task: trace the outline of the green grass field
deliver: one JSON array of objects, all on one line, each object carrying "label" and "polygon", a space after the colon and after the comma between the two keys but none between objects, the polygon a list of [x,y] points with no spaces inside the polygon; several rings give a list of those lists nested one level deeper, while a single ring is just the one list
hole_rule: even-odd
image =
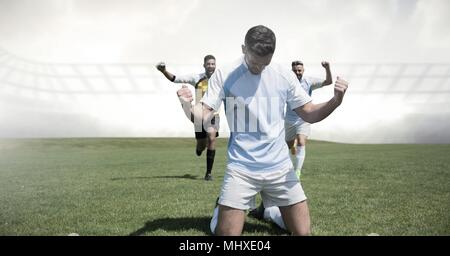
[{"label": "green grass field", "polygon": [[[195,140],[189,138],[153,139],[46,139],[0,140],[0,235],[66,235],[73,232],[82,235],[209,235],[209,221],[222,180],[226,161],[226,139],[219,140],[212,182],[204,182],[205,151],[200,158],[194,154]],[[450,145],[352,145],[309,141],[302,183],[309,200],[312,223],[313,235],[366,235],[373,232],[382,235],[450,235]],[[269,224],[247,217],[243,235],[281,235],[286,233]]]}]

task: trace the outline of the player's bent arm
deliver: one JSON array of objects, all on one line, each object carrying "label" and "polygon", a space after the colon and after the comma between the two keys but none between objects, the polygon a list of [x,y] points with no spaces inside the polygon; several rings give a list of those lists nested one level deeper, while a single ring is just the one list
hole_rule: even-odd
[{"label": "player's bent arm", "polygon": [[334,94],[333,98],[326,102],[318,104],[314,104],[311,102],[306,103],[306,104],[295,109],[294,110],[301,118],[307,122],[312,123],[318,122],[322,120],[328,116],[341,104],[346,91],[348,87],[348,82],[338,77],[337,78],[334,89]]},{"label": "player's bent arm", "polygon": [[174,82],[175,79],[175,75],[174,75],[168,71],[166,70],[163,72],[162,72],[166,78],[172,82]]},{"label": "player's bent arm", "polygon": [[318,104],[314,104],[311,102],[306,103],[306,104],[295,109],[294,110],[297,114],[299,116],[305,121],[309,123],[315,123],[320,121],[324,119],[332,113],[340,104],[333,98],[326,102]]}]

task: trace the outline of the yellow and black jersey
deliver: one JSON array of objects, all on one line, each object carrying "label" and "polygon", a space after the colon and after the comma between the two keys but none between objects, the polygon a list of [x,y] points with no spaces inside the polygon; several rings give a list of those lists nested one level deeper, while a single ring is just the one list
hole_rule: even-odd
[{"label": "yellow and black jersey", "polygon": [[208,88],[208,81],[209,79],[205,76],[204,76],[196,83],[194,87],[195,87],[197,96],[196,99],[196,103],[198,103],[202,97],[203,97],[206,92]]}]

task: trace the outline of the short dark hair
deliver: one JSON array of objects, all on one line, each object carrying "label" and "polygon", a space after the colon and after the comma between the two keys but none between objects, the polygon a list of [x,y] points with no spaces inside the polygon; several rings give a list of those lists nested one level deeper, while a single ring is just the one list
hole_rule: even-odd
[{"label": "short dark hair", "polygon": [[205,64],[208,60],[212,59],[216,60],[214,56],[212,55],[206,55],[204,58],[204,62]]},{"label": "short dark hair", "polygon": [[303,62],[298,60],[294,61],[293,61],[291,65],[292,65],[292,67],[299,65],[302,65],[303,67]]},{"label": "short dark hair", "polygon": [[262,25],[258,25],[253,27],[249,29],[245,37],[245,44],[248,50],[253,53],[261,57],[263,57],[274,53],[276,45],[276,38],[274,32],[270,29]]}]

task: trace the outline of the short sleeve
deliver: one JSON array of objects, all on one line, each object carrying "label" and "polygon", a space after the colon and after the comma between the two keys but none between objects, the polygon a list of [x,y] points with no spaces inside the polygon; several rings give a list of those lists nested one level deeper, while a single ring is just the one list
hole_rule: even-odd
[{"label": "short sleeve", "polygon": [[223,84],[223,80],[221,74],[221,70],[217,69],[216,70],[210,78],[208,82],[208,88],[200,102],[202,102],[216,111],[218,111],[220,107],[222,102],[225,98],[225,96]]},{"label": "short sleeve", "polygon": [[301,86],[299,81],[293,72],[289,72],[289,73],[293,73],[287,76],[288,82],[288,87],[289,85],[287,96],[287,102],[291,109],[292,110],[304,105],[312,100],[311,98],[305,91]]}]

